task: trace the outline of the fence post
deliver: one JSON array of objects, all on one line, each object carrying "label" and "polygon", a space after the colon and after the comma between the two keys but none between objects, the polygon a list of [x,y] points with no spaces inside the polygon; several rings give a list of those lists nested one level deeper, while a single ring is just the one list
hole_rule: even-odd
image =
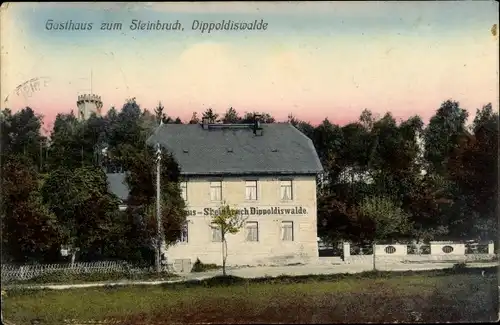
[{"label": "fence post", "polygon": [[494,253],[494,243],[495,242],[491,241],[488,244],[488,253],[489,255],[493,255]]},{"label": "fence post", "polygon": [[373,271],[376,271],[376,254],[375,252],[376,248],[376,244],[374,240],[373,245],[373,249],[372,247],[373,253]]},{"label": "fence post", "polygon": [[343,242],[343,251],[344,261],[348,260],[348,259],[350,256],[350,243],[348,242]]}]

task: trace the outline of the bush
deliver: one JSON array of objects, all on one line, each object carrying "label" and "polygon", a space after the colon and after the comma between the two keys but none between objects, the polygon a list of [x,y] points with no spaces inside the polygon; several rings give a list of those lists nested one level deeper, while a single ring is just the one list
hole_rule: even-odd
[{"label": "bush", "polygon": [[191,272],[204,272],[204,271],[220,269],[222,267],[215,265],[217,264],[203,264],[198,257],[197,259],[193,265]]},{"label": "bush", "polygon": [[454,264],[452,269],[455,270],[463,270],[467,268],[466,263],[464,262],[459,262]]}]

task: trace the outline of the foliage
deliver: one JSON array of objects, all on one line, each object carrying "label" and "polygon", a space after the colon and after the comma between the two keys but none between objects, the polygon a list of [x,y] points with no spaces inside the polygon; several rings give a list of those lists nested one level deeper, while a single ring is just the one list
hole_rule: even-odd
[{"label": "foliage", "polygon": [[24,262],[40,260],[50,260],[50,255],[61,241],[61,234],[53,214],[48,211],[41,201],[38,190],[39,184],[38,174],[28,158],[16,155],[7,157],[2,166],[2,186],[1,190],[2,208],[2,243],[3,247],[2,254],[2,260],[10,260],[14,262]]},{"label": "foliage", "polygon": [[[498,114],[490,103],[477,110],[475,119],[467,126],[468,112],[451,99],[442,102],[426,126],[418,115],[399,121],[389,113],[378,115],[364,108],[358,120],[339,126],[326,118],[316,127],[290,113],[287,121],[312,140],[325,171],[318,179],[318,235],[329,243],[342,240],[369,241],[381,237],[394,237],[410,235],[420,243],[435,239],[497,239],[498,157]],[[146,146],[146,140],[157,128],[160,120],[164,123],[182,123],[179,118],[169,116],[160,102],[152,112],[140,107],[135,98],[129,98],[120,109],[112,108],[103,116],[92,115],[85,121],[78,121],[74,114],[58,114],[48,140],[44,133],[42,117],[28,106],[14,112],[7,108],[0,113],[2,176],[2,242],[9,248],[10,259],[40,261],[57,258],[57,246],[62,241],[82,246],[79,258],[126,258],[138,263],[152,259],[151,239],[156,233],[156,175],[154,150]],[[168,245],[175,243],[185,222],[184,201],[180,198],[179,167],[169,152],[162,153],[162,226]],[[277,121],[269,113],[248,111],[241,115],[235,107],[230,107],[221,116],[210,108],[203,112],[193,112],[189,124],[199,124],[199,114],[212,122],[233,123],[253,123],[257,113],[264,124]],[[117,199],[107,192],[106,177],[100,167],[110,171],[128,171],[127,182],[131,190],[126,212],[116,211]],[[393,211],[383,217],[379,210]],[[389,227],[388,221],[395,219],[395,224]]]},{"label": "foliage", "polygon": [[215,264],[205,264],[200,261],[198,257],[197,259],[193,265],[191,272],[204,272],[206,271],[219,269],[220,267]]},{"label": "foliage", "polygon": [[198,117],[197,116],[197,112],[193,112],[192,116],[189,122],[189,124],[199,124],[199,122],[200,122]]},{"label": "foliage", "polygon": [[217,211],[212,217],[210,224],[210,228],[219,230],[221,235],[222,253],[222,265],[223,275],[226,275],[226,264],[228,252],[227,243],[227,235],[232,234],[237,234],[244,225],[247,219],[246,217],[239,213],[237,209],[233,208],[224,201]]},{"label": "foliage", "polygon": [[373,229],[373,239],[376,240],[399,239],[409,234],[411,227],[408,216],[405,213],[394,201],[386,197],[366,197],[361,203],[359,207],[359,215],[365,224],[371,224]]},{"label": "foliage", "polygon": [[434,172],[442,174],[446,171],[446,164],[450,155],[457,147],[462,136],[464,136],[467,132],[465,124],[468,117],[467,111],[461,108],[459,103],[451,100],[446,100],[441,106],[430,120],[429,124],[424,133],[425,157],[429,164],[429,172]]},{"label": "foliage", "polygon": [[25,107],[14,114],[7,108],[2,111],[0,120],[1,140],[2,155],[9,155],[16,154],[26,156],[32,164],[40,169],[42,169],[45,162],[43,153],[47,151],[47,146],[46,137],[41,134],[43,122],[42,123],[43,116],[36,114],[33,109],[29,107]]},{"label": "foliage", "polygon": [[241,119],[236,111],[233,107],[230,107],[226,112],[223,117],[222,122],[225,124],[233,124],[240,123]]},{"label": "foliage", "polygon": [[257,112],[253,111],[255,112],[246,112],[243,117],[240,123],[253,123],[256,115],[260,115],[260,122],[263,123],[272,123],[276,122],[275,118],[268,113],[264,112]]},{"label": "foliage", "polygon": [[214,123],[219,122],[219,114],[215,113],[212,109],[213,108],[208,108],[202,115],[202,119],[205,120],[205,118],[208,122],[209,123]]},{"label": "foliage", "polygon": [[103,253],[107,244],[112,231],[118,209],[118,199],[108,192],[106,175],[102,169],[95,167],[85,167],[71,170],[61,168],[51,172],[42,187],[41,192],[44,201],[50,212],[55,215],[59,224],[63,230],[66,243],[74,248],[79,248],[83,259],[99,259],[104,257]]},{"label": "foliage", "polygon": [[[157,230],[156,221],[156,154],[154,148],[148,147],[138,150],[130,146],[121,146],[117,154],[128,172],[126,179],[130,192],[127,202],[130,207],[127,212],[135,234],[130,234],[136,243],[141,247],[154,247],[152,239],[156,237]],[[162,229],[166,245],[168,246],[174,243],[180,238],[181,232],[186,221],[185,203],[181,196],[179,181],[180,170],[173,156],[165,150],[162,150],[161,159],[161,219]]]}]

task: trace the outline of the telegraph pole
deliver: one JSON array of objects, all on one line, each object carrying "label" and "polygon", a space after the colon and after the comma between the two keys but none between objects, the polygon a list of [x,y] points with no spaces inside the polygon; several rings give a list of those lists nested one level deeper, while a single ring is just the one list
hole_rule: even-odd
[{"label": "telegraph pole", "polygon": [[156,158],[157,166],[156,193],[157,196],[156,201],[156,208],[157,230],[157,236],[156,243],[157,241],[156,262],[156,267],[157,273],[161,273],[161,202],[160,204],[161,188],[160,178],[161,170],[161,149],[160,144],[157,144],[157,150],[156,152],[157,156]]}]

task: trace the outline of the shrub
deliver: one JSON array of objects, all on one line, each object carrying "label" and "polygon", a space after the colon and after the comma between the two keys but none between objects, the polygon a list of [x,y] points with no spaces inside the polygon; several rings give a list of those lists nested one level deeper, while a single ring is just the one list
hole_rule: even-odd
[{"label": "shrub", "polygon": [[220,266],[218,266],[215,264],[205,264],[201,262],[199,258],[197,258],[197,259],[193,265],[191,272],[204,272],[204,271],[220,269]]},{"label": "shrub", "polygon": [[465,262],[459,262],[454,264],[452,269],[455,270],[463,270],[467,268]]}]

